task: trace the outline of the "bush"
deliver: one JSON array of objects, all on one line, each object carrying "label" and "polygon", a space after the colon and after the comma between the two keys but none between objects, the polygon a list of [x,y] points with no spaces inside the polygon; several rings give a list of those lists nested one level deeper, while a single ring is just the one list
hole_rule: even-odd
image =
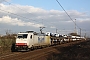
[{"label": "bush", "polygon": [[15,43],[16,38],[14,37],[16,36],[10,35],[6,35],[1,37],[0,38],[0,53],[5,53],[5,51],[10,51],[11,49],[12,44]]}]

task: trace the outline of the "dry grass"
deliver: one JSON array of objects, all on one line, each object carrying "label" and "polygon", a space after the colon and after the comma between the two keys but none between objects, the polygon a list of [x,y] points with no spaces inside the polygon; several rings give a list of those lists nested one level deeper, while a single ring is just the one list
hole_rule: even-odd
[{"label": "dry grass", "polygon": [[56,49],[62,53],[56,54],[58,53],[54,53],[49,55],[47,60],[90,60],[90,40],[88,41],[77,44],[66,47],[62,47],[62,48],[57,47]]},{"label": "dry grass", "polygon": [[5,53],[10,52],[12,44],[15,43],[15,39],[17,39],[13,36],[15,35],[8,35],[0,37],[0,54],[4,54]]}]

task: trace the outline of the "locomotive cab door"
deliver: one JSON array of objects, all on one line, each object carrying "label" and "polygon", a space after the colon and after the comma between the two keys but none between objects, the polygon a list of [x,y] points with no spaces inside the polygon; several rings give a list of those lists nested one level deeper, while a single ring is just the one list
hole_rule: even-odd
[{"label": "locomotive cab door", "polygon": [[28,48],[34,47],[33,46],[33,33],[29,33],[28,38]]}]

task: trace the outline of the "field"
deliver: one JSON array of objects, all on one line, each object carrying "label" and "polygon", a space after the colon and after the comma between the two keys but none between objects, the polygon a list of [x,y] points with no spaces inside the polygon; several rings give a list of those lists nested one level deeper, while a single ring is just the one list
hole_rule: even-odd
[{"label": "field", "polygon": [[[1,59],[0,60],[2,60],[3,57],[8,60],[10,60],[11,59],[12,60],[11,58],[13,58],[13,60],[17,59],[16,60],[22,59],[23,60],[90,60],[90,40],[84,41],[78,41],[74,42],[66,43],[60,45],[48,47],[47,48],[39,49],[27,52],[22,52],[24,53],[20,52],[16,52],[12,53],[10,50],[11,43],[15,42],[14,41],[10,39],[2,41],[0,41],[6,44],[2,45],[3,47],[4,48],[0,47],[3,49],[0,49],[0,54],[1,58],[0,56]],[[8,42],[3,42],[6,41]],[[17,54],[19,55],[14,55]],[[11,55],[13,56],[8,56]],[[7,44],[8,43],[10,44]],[[8,57],[5,57],[6,56]]]},{"label": "field", "polygon": [[59,48],[61,47],[57,47],[54,49],[56,49],[61,53],[56,54],[58,53],[54,53],[49,55],[48,60],[90,60],[90,40],[76,44],[65,47]]}]

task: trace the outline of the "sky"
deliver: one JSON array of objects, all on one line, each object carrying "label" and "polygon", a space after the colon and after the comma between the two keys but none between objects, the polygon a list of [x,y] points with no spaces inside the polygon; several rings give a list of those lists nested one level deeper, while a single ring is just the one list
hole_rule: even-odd
[{"label": "sky", "polygon": [[[46,27],[44,28],[43,28],[43,32],[50,32],[55,33],[57,28],[57,32],[60,34],[67,34],[73,32],[75,32],[75,21],[76,23],[76,31],[79,35],[80,33],[80,29],[81,27],[81,32],[83,36],[85,35],[90,36],[90,27],[89,29],[90,23],[90,7],[89,9],[90,4],[90,0],[58,0],[58,2],[55,0],[0,0],[0,35],[5,34],[7,30],[10,33],[14,33],[23,32],[28,30],[32,30],[38,32],[39,32],[40,28],[38,27]],[[65,10],[68,14],[72,19],[72,20],[69,18],[65,12]],[[58,3],[59,1],[60,3],[64,9],[64,11]]]}]

